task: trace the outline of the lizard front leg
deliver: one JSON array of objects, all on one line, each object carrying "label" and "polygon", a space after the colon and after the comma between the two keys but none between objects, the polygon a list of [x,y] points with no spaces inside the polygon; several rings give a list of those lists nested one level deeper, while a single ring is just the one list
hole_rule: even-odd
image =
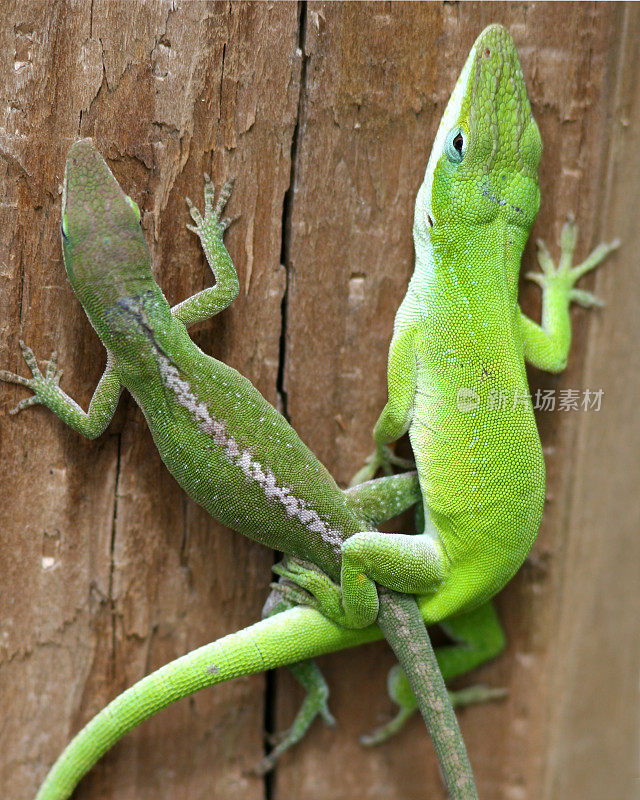
[{"label": "lizard front leg", "polygon": [[58,366],[55,352],[49,361],[44,375],[42,374],[33,351],[20,340],[20,346],[24,359],[32,374],[31,379],[5,370],[0,370],[0,380],[23,386],[34,392],[33,396],[21,400],[10,413],[14,414],[29,407],[40,404],[46,406],[64,422],[76,431],[90,439],[94,439],[105,430],[113,417],[122,387],[109,357],[106,368],[94,392],[87,413],[58,386],[62,373]]},{"label": "lizard front leg", "polygon": [[221,217],[233,187],[233,181],[227,181],[222,188],[214,208],[215,188],[209,176],[205,173],[204,204],[204,217],[188,197],[186,199],[194,225],[187,225],[199,238],[208,263],[216,279],[216,284],[195,294],[172,308],[173,316],[188,326],[198,321],[206,320],[228,307],[237,297],[239,290],[239,283],[235,268],[223,241],[223,234],[235,218],[225,218]]},{"label": "lizard front leg", "polygon": [[356,473],[351,481],[351,486],[369,481],[380,468],[389,476],[391,470],[390,465],[394,464],[405,469],[412,469],[414,464],[395,455],[388,445],[401,437],[409,428],[413,415],[416,386],[416,355],[415,334],[412,328],[404,330],[396,328],[390,345],[388,361],[388,400],[376,423],[374,437],[377,447],[363,468]]},{"label": "lizard front leg", "polygon": [[600,264],[620,243],[618,239],[608,244],[601,244],[579,265],[573,266],[573,259],[577,238],[577,227],[570,219],[563,227],[561,235],[561,256],[557,268],[544,242],[538,240],[538,259],[542,272],[527,272],[526,277],[539,285],[543,290],[542,325],[537,324],[521,313],[520,317],[525,357],[533,366],[554,373],[562,372],[566,366],[571,340],[571,328],[569,309],[572,301],[586,308],[603,305],[602,301],[590,292],[575,288],[576,281]]}]

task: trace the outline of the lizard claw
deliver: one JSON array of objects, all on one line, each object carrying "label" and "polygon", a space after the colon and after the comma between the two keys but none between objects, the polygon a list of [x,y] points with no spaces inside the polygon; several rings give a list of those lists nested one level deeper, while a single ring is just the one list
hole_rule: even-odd
[{"label": "lizard claw", "polygon": [[415,469],[415,462],[409,459],[405,459],[396,455],[390,447],[386,445],[380,445],[367,459],[365,465],[352,478],[349,484],[350,488],[373,479],[379,468],[388,476],[392,474],[391,464],[407,470]]},{"label": "lizard claw", "polygon": [[542,272],[529,272],[525,274],[526,278],[536,283],[545,291],[553,287],[569,300],[573,301],[586,308],[603,306],[604,302],[591,292],[574,288],[578,280],[601,263],[607,255],[620,246],[620,239],[598,245],[581,264],[573,265],[573,260],[577,239],[577,227],[573,219],[569,218],[562,229],[560,238],[561,254],[557,267],[546,245],[541,239],[537,240],[538,252],[538,261]]},{"label": "lizard claw", "polygon": [[[283,599],[295,605],[313,605],[313,599],[311,595],[300,588],[288,582],[274,582],[270,584],[270,589],[277,590]],[[279,574],[275,567],[276,565],[271,569],[278,574]]]},{"label": "lizard claw", "polygon": [[570,299],[579,305],[584,308],[601,307],[605,307],[605,302],[594,294],[588,291],[574,288],[570,291]]},{"label": "lizard claw", "polygon": [[31,406],[43,403],[43,396],[58,389],[63,370],[57,368],[57,354],[54,352],[48,362],[44,376],[38,365],[37,360],[32,350],[20,339],[19,344],[23,357],[32,374],[30,379],[9,371],[0,370],[0,380],[27,388],[34,392],[33,396],[21,400],[9,413],[14,415]]},{"label": "lizard claw", "polygon": [[482,684],[478,684],[454,691],[449,690],[449,696],[455,709],[469,705],[505,699],[509,694],[509,690],[504,687],[490,687]]},{"label": "lizard claw", "polygon": [[[221,189],[215,209],[215,215],[219,218],[225,207],[234,187],[235,179],[228,179]],[[205,180],[211,183],[210,179],[205,174]]]},{"label": "lizard claw", "polygon": [[18,403],[14,408],[10,409],[9,414],[14,415],[18,414],[19,412],[28,408],[32,406],[40,404],[41,402],[37,395],[33,395],[18,402]]},{"label": "lizard claw", "polygon": [[233,216],[220,219],[220,226],[223,232],[232,224],[239,219],[241,215],[238,214]]},{"label": "lizard claw", "polygon": [[215,196],[215,187],[209,176],[205,172],[204,203],[204,214],[202,214],[189,197],[185,198],[191,218],[195,224],[186,224],[187,229],[195,233],[202,241],[210,237],[221,240],[224,232],[239,215],[227,218],[220,218],[230,196],[234,183],[233,179],[226,182],[220,191],[217,201],[214,206]]},{"label": "lizard claw", "polygon": [[281,562],[273,566],[272,570],[286,581],[277,584],[278,590],[282,592],[285,598],[299,604],[313,607],[329,619],[345,627],[349,627],[342,603],[342,595],[340,587],[330,577],[314,564],[297,559],[286,558]]}]

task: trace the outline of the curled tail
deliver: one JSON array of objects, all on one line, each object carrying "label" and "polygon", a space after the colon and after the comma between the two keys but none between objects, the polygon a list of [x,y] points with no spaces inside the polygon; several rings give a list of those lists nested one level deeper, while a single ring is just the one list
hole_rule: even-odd
[{"label": "curled tail", "polygon": [[340,628],[310,608],[295,607],[197,649],[169,663],[138,682],[114,699],[81,730],[64,750],[48,774],[37,795],[35,800],[64,800],[69,797],[80,780],[102,756],[123,736],[139,724],[167,706],[203,688],[238,677],[256,673],[376,639],[382,637],[376,626],[357,631]]}]

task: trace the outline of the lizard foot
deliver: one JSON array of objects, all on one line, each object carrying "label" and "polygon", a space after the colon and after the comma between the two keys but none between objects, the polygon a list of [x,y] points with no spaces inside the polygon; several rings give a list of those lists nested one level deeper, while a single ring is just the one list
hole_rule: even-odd
[{"label": "lizard foot", "polygon": [[251,771],[255,775],[262,776],[273,770],[280,757],[289,749],[303,739],[312,723],[317,717],[321,717],[327,726],[335,728],[336,722],[328,707],[329,690],[324,680],[309,690],[291,726],[285,730],[274,734],[267,737],[268,742],[274,746],[270,753],[258,762]]},{"label": "lizard foot", "polygon": [[525,277],[540,285],[543,291],[552,288],[556,288],[568,297],[569,301],[573,301],[586,308],[604,305],[603,301],[590,292],[574,288],[575,283],[584,275],[595,268],[605,259],[608,254],[619,247],[621,241],[617,239],[610,243],[604,243],[595,248],[592,252],[581,264],[573,266],[573,257],[577,240],[577,228],[574,221],[570,218],[563,227],[561,234],[561,258],[556,268],[547,246],[541,239],[537,240],[538,252],[538,261],[542,272],[527,272]]},{"label": "lizard foot", "polygon": [[368,747],[376,746],[385,742],[397,734],[404,726],[407,721],[413,714],[416,709],[415,706],[410,709],[400,708],[397,714],[388,722],[376,728],[368,734],[364,734],[359,737],[359,741],[363,746]]},{"label": "lizard foot", "polygon": [[343,607],[341,587],[314,564],[297,559],[285,558],[283,561],[273,566],[273,570],[276,574],[285,579],[285,583],[274,584],[271,588],[277,588],[286,599],[297,604],[311,606],[331,620],[345,627],[353,627],[349,618]]},{"label": "lizard foot", "polygon": [[395,717],[367,734],[361,735],[360,740],[361,744],[368,747],[383,743],[400,731],[407,721],[417,709],[415,697],[400,665],[396,664],[388,673],[387,686],[389,696],[399,708]]},{"label": "lizard foot", "polygon": [[187,228],[197,234],[204,246],[207,240],[215,239],[222,242],[223,232],[239,217],[222,218],[221,215],[232,192],[234,181],[230,180],[225,183],[220,192],[217,202],[214,208],[215,192],[215,187],[210,177],[205,172],[204,177],[205,181],[204,196],[205,205],[204,217],[189,198],[185,198],[191,217],[195,224],[187,224]]},{"label": "lizard foot", "polygon": [[349,488],[373,479],[378,470],[382,469],[387,476],[392,474],[391,465],[394,465],[404,469],[410,470],[415,469],[415,462],[409,459],[405,459],[398,456],[386,445],[382,445],[375,450],[367,459],[365,465],[354,475],[349,484]]},{"label": "lizard foot", "polygon": [[[358,738],[363,746],[371,747],[383,743],[397,734],[417,709],[414,699],[409,704],[401,704],[396,716],[384,724],[376,728],[368,734],[364,734]],[[469,705],[504,699],[510,694],[506,688],[494,688],[481,685],[476,685],[461,690],[448,692],[451,701],[454,708],[459,708]]]},{"label": "lizard foot", "polygon": [[20,339],[19,344],[25,361],[33,376],[28,379],[20,375],[4,370],[0,370],[0,380],[23,386],[32,390],[34,395],[19,402],[9,413],[15,414],[31,406],[44,403],[47,396],[59,392],[59,382],[63,372],[57,368],[57,355],[54,351],[49,361],[44,376],[38,365],[34,352]]},{"label": "lizard foot", "polygon": [[[375,729],[370,733],[360,736],[360,742],[365,746],[373,746],[383,743],[399,732],[417,709],[415,697],[400,665],[395,665],[390,671],[387,679],[388,693],[390,697],[399,708],[397,714],[391,720]],[[482,685],[475,685],[454,691],[449,689],[448,693],[454,708],[461,708],[465,706],[503,699],[508,696],[508,690],[504,688],[495,688]]]},{"label": "lizard foot", "polygon": [[509,694],[509,690],[505,687],[490,687],[482,684],[478,684],[454,691],[449,690],[449,696],[454,708],[461,708],[468,705],[479,704],[492,701],[505,699]]}]

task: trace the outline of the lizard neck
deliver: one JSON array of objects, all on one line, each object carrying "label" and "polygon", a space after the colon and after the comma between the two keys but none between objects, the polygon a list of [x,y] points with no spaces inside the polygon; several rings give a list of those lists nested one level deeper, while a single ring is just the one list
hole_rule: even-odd
[{"label": "lizard neck", "polygon": [[460,222],[454,225],[432,227],[428,232],[415,232],[414,239],[416,260],[414,272],[409,289],[417,294],[444,295],[454,308],[458,302],[481,306],[487,317],[494,317],[504,305],[511,309],[517,304],[518,280],[521,258],[528,235],[528,229],[510,223],[502,216],[498,216],[483,225]]}]

